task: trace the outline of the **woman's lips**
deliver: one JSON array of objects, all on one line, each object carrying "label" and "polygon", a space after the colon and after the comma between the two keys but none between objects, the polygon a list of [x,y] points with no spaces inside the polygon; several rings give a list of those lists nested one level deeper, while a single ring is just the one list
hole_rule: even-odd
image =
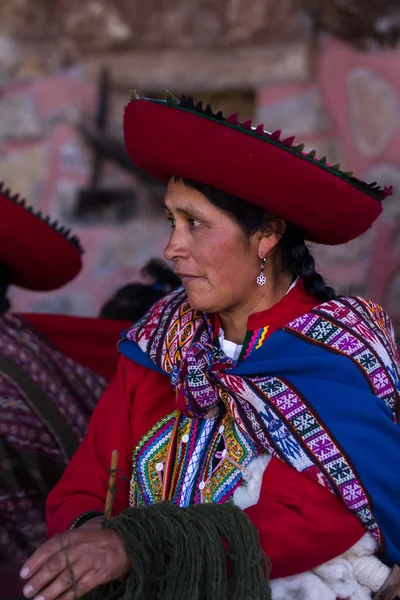
[{"label": "woman's lips", "polygon": [[183,285],[184,284],[188,283],[196,279],[199,279],[199,277],[194,275],[181,273],[177,272],[176,275],[178,275],[182,281]]}]

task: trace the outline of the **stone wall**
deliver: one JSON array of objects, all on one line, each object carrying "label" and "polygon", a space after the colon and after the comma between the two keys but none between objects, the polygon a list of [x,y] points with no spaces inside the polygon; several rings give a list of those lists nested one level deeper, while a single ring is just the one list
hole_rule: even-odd
[{"label": "stone wall", "polygon": [[55,69],[75,64],[87,56],[107,52],[126,51],[152,52],[184,50],[180,55],[185,63],[185,52],[217,52],[224,49],[233,52],[251,45],[259,47],[278,43],[283,45],[306,38],[311,33],[326,32],[345,39],[352,45],[365,48],[391,46],[398,41],[400,33],[400,9],[398,0],[301,0],[201,0],[192,3],[185,0],[87,0],[3,0],[0,4],[0,77],[1,73],[1,54],[5,55],[9,71],[14,77],[35,73],[53,73]]},{"label": "stone wall", "polygon": [[[145,59],[147,54],[163,58],[161,68],[171,68],[171,62],[165,52],[178,52],[182,64],[179,69],[187,75],[191,71],[186,68],[188,55],[211,52],[214,60],[216,52],[232,51],[252,45],[260,48],[278,42],[282,45],[303,38],[307,33],[301,8],[302,0],[280,0],[278,4],[273,0],[200,0],[194,3],[183,0],[93,0],[34,0],[3,0],[0,4],[0,76],[1,72],[1,55],[5,54],[8,72],[13,76],[24,76],[36,73],[53,73],[55,69],[68,67],[88,57],[106,53],[119,53],[134,52],[139,59]],[[135,59],[132,64],[132,77],[135,77]]]}]

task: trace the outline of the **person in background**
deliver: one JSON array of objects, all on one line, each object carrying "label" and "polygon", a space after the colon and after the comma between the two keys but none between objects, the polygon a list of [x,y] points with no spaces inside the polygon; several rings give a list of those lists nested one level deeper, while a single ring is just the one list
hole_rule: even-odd
[{"label": "person in background", "polygon": [[110,299],[106,302],[102,308],[99,316],[104,319],[126,320],[134,323],[144,316],[151,307],[159,300],[176,289],[181,285],[181,281],[169,267],[162,261],[158,259],[152,259],[141,269],[141,275],[149,282],[135,282],[124,286],[118,289]]},{"label": "person in background", "polygon": [[132,324],[103,319],[94,319],[57,315],[35,314],[17,314],[12,312],[7,294],[10,284],[31,290],[48,291],[64,286],[80,273],[82,249],[78,239],[67,230],[34,213],[17,195],[13,195],[0,183],[0,598],[8,598],[22,590],[18,573],[23,561],[46,539],[45,502],[47,495],[62,474],[68,462],[85,435],[91,415],[99,398],[116,369],[118,355],[116,345],[122,329]]}]

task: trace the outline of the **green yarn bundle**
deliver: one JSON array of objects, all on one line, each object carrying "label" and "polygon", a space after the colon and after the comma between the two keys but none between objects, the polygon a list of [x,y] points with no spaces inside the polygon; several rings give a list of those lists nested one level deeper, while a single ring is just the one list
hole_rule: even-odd
[{"label": "green yarn bundle", "polygon": [[164,502],[147,507],[129,508],[116,517],[105,522],[104,527],[113,529],[122,537],[133,568],[126,580],[101,586],[85,596],[85,600],[271,600],[271,594],[268,582],[268,562],[260,547],[257,531],[243,511],[229,503],[223,505],[205,504],[183,508]]}]

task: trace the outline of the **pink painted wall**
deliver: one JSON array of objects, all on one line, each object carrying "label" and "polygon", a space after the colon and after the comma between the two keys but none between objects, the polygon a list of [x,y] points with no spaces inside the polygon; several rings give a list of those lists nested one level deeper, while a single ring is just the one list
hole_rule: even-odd
[{"label": "pink painted wall", "polygon": [[[341,162],[346,170],[354,170],[358,177],[393,185],[400,191],[400,50],[363,54],[334,39],[327,39],[322,42],[313,81],[306,85],[280,85],[261,89],[258,93],[258,122],[264,122],[266,129],[283,128],[284,132],[294,134],[310,148],[315,147],[319,155],[326,155],[331,162]],[[75,73],[31,83],[10,86],[0,98],[0,178],[6,179],[13,188],[27,196],[35,206],[72,225],[67,212],[77,190],[87,182],[90,166],[88,154],[71,121],[72,109],[81,114],[94,108],[95,90]],[[15,307],[20,310],[38,310],[94,315],[114,288],[136,277],[139,269],[150,256],[160,256],[168,233],[168,227],[158,212],[151,209],[142,189],[139,194],[139,211],[136,217],[114,225],[103,223],[79,224],[74,227],[86,249],[84,269],[76,280],[61,290],[50,294],[35,294],[15,290],[13,297]],[[384,304],[395,318],[400,310],[399,246],[400,198],[398,193],[387,200],[384,214],[374,228],[363,237],[343,247],[315,249],[320,267],[329,280],[342,290],[367,295]],[[135,181],[115,172],[111,178],[115,185],[137,185]],[[12,116],[19,127],[11,128]],[[4,106],[11,115],[6,119]]]},{"label": "pink painted wall", "polygon": [[112,224],[107,216],[99,222],[78,222],[70,213],[78,191],[87,184],[90,174],[90,155],[75,126],[75,120],[93,112],[96,91],[94,86],[82,80],[77,72],[30,83],[20,83],[9,86],[0,97],[0,176],[13,191],[21,193],[35,208],[69,226],[78,235],[85,250],[83,270],[75,280],[60,290],[49,293],[35,293],[13,288],[11,296],[14,310],[22,311],[57,312],[82,315],[96,315],[104,302],[117,287],[138,278],[138,271],[149,258],[162,255],[165,240],[168,234],[168,225],[159,213],[154,214],[146,201],[145,190],[141,191],[135,179],[114,168],[108,175],[108,184],[117,187],[131,186],[139,191],[137,213],[134,218]]},{"label": "pink painted wall", "polygon": [[326,155],[331,162],[340,162],[345,169],[354,171],[356,176],[369,182],[376,181],[394,186],[396,193],[385,201],[383,214],[373,228],[362,237],[347,245],[335,248],[315,247],[319,267],[331,282],[341,290],[366,295],[385,305],[395,320],[400,322],[400,255],[399,251],[400,213],[400,49],[366,54],[356,51],[340,41],[330,38],[323,42],[316,66],[314,81],[302,86],[287,85],[262,89],[259,93],[258,120],[264,122],[267,128],[283,128],[285,133],[298,135],[298,140],[306,142],[306,148],[316,148],[318,155]]}]

